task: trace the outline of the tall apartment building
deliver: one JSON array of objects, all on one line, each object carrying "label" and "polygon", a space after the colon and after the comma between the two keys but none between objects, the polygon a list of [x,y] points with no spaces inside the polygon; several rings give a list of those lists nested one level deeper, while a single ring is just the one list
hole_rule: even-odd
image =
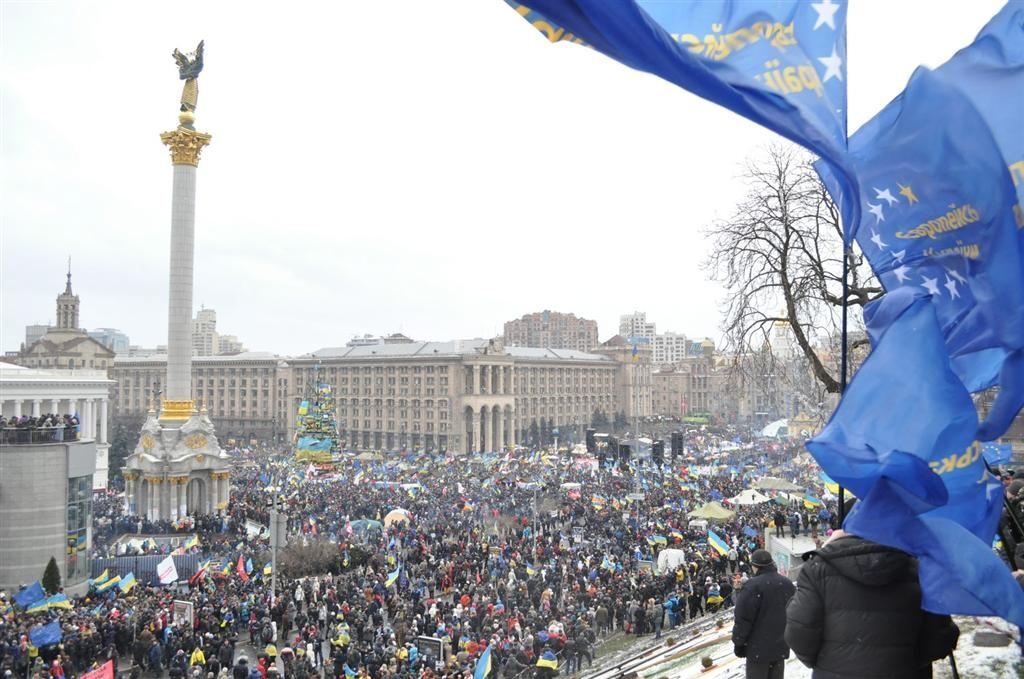
[{"label": "tall apartment building", "polygon": [[667,332],[662,334],[656,334],[653,339],[653,362],[657,365],[669,365],[677,363],[688,356],[690,343],[686,335],[679,333]]},{"label": "tall apartment building", "polygon": [[656,324],[652,322],[647,322],[646,312],[637,311],[632,314],[620,316],[619,331],[619,335],[624,338],[641,337],[646,338],[649,342],[653,344],[656,334]]},{"label": "tall apartment building", "polygon": [[586,352],[599,345],[597,321],[577,317],[571,313],[563,313],[544,310],[545,311],[527,314],[518,319],[509,321],[504,324],[504,343],[511,346],[561,349],[567,349]]},{"label": "tall apartment building", "polygon": [[216,328],[216,310],[203,308],[196,312],[193,322],[192,336],[193,350],[193,356],[212,356],[218,354],[218,336]]},{"label": "tall apartment building", "polygon": [[217,332],[217,324],[216,313],[214,309],[201,308],[196,314],[192,322],[193,328],[192,332],[193,356],[207,356],[230,355],[242,353],[246,351],[241,341],[235,335],[222,335]]}]

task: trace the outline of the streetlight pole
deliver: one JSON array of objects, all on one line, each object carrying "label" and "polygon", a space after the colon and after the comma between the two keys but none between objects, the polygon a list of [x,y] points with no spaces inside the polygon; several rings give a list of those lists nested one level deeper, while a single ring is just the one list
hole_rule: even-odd
[{"label": "streetlight pole", "polygon": [[270,600],[271,608],[276,604],[277,557],[277,550],[280,533],[278,506],[278,493],[277,480],[275,477],[272,489],[272,503],[269,515],[270,520],[271,564],[271,583]]}]

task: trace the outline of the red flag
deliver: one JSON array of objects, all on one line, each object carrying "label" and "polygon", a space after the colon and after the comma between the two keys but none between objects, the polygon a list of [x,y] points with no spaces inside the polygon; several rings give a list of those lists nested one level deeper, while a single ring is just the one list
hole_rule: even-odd
[{"label": "red flag", "polygon": [[243,582],[249,582],[249,576],[246,570],[245,563],[243,555],[240,554],[237,562],[236,571],[239,576]]},{"label": "red flag", "polygon": [[114,675],[112,659],[108,661],[95,670],[82,674],[80,679],[113,679]]}]

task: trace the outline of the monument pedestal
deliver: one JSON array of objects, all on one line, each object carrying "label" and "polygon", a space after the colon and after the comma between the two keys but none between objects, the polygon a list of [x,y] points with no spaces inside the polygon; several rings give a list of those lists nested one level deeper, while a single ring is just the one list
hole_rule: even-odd
[{"label": "monument pedestal", "polygon": [[144,516],[152,520],[165,520],[176,521],[188,515],[209,514],[225,510],[229,499],[230,458],[220,447],[214,432],[214,427],[205,412],[192,414],[186,422],[160,421],[151,410],[134,453],[127,460],[124,475],[126,482],[126,511],[130,514]]}]

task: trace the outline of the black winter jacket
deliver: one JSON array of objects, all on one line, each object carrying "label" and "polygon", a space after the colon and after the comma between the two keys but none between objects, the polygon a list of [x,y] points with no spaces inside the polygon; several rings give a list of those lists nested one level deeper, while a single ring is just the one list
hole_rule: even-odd
[{"label": "black winter jacket", "polygon": [[748,580],[737,596],[734,615],[733,642],[738,655],[759,663],[781,660],[789,657],[789,650],[783,637],[786,621],[786,605],[794,593],[794,585],[789,579],[779,574],[774,567],[765,567]]},{"label": "black winter jacket", "polygon": [[931,677],[931,661],[947,656],[955,648],[959,631],[949,616],[933,615],[922,610],[916,560],[904,552],[877,544],[852,535],[846,535],[829,542],[802,566],[798,579],[797,592],[788,605],[785,640],[801,661],[814,669],[813,679],[870,679]]}]

